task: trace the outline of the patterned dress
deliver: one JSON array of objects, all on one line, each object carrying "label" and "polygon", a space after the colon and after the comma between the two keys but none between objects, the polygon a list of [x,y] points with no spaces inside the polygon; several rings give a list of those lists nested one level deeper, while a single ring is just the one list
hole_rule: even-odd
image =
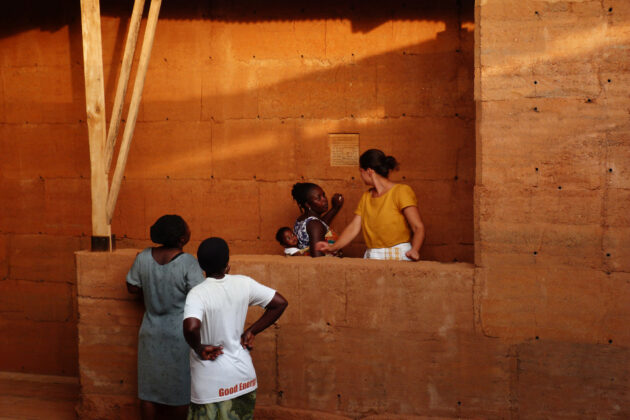
[{"label": "patterned dress", "polygon": [[[319,220],[322,224],[326,230],[326,233],[324,239],[331,245],[335,243],[338,239],[338,235],[333,231],[329,227],[325,222],[315,216],[311,216],[301,221],[296,221],[294,227],[294,232],[298,239],[298,247],[303,251],[303,255],[308,255],[308,251],[310,243],[310,237],[307,230],[307,225],[309,221],[314,220]],[[334,255],[341,256],[339,251],[333,254]]]},{"label": "patterned dress", "polygon": [[328,225],[320,219],[314,216],[311,216],[303,220],[296,220],[294,227],[294,232],[298,239],[298,248],[303,249],[309,247],[310,243],[310,239],[309,235],[307,231],[307,225],[309,221],[314,220],[319,220],[323,225],[328,232],[329,230]]}]

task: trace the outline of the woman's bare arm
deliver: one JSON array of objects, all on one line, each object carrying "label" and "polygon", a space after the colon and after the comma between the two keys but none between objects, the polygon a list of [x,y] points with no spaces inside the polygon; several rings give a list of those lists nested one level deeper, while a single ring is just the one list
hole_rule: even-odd
[{"label": "woman's bare arm", "polygon": [[425,228],[420,216],[419,211],[417,206],[410,206],[403,209],[403,213],[413,233],[411,244],[412,248],[406,254],[407,257],[415,261],[420,259],[419,251],[424,241],[425,235]]},{"label": "woman's bare arm", "polygon": [[311,257],[318,257],[326,255],[321,251],[316,249],[316,244],[321,241],[324,241],[325,239],[326,230],[323,224],[320,220],[311,220],[307,222],[306,229],[309,236],[309,252]]},{"label": "woman's bare arm", "polygon": [[133,285],[129,283],[126,283],[127,289],[129,293],[134,295],[138,298],[142,298],[143,296],[142,290],[140,287]]},{"label": "woman's bare arm", "polygon": [[341,249],[350,243],[361,231],[361,216],[355,215],[351,222],[346,227],[341,234],[338,239],[335,243],[331,245],[326,242],[318,242],[315,247],[320,251],[329,252],[333,252],[337,251]]}]

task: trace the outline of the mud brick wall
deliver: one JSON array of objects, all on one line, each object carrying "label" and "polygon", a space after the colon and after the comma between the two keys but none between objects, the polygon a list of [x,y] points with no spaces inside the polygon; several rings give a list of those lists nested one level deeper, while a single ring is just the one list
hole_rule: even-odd
[{"label": "mud brick wall", "polygon": [[[346,419],[386,413],[435,416],[499,416],[507,413],[508,377],[512,364],[506,344],[475,332],[473,305],[473,266],[465,263],[449,264],[422,262],[415,264],[328,258],[315,260],[304,257],[238,255],[231,258],[232,272],[247,274],[281,292],[289,302],[289,307],[278,323],[257,337],[253,354],[259,381],[257,418]],[[120,250],[111,254],[83,252],[77,254],[78,282],[80,379],[82,387],[81,418],[133,418],[137,415],[136,390],[136,358],[137,332],[143,309],[141,304],[127,293],[124,278],[138,250]],[[247,321],[252,323],[263,311],[254,307]]]},{"label": "mud brick wall", "polygon": [[[253,354],[259,382],[257,418],[330,420],[403,418],[408,419],[445,418],[490,418],[627,418],[630,356],[626,344],[567,339],[557,336],[524,337],[488,332],[488,322],[482,315],[488,301],[479,290],[479,276],[471,264],[423,262],[415,264],[347,259],[313,259],[297,257],[241,255],[231,257],[232,272],[247,274],[281,292],[291,304],[277,324],[257,337]],[[121,250],[111,254],[79,252],[77,258],[79,293],[79,353],[82,418],[137,418],[136,383],[136,356],[137,334],[143,306],[126,292],[124,277],[139,250]],[[247,322],[252,323],[262,312],[257,307],[251,311]],[[553,303],[546,310],[560,312],[561,304]],[[590,326],[574,327],[587,336]],[[508,320],[515,315],[507,308],[502,315]]]},{"label": "mud brick wall", "polygon": [[628,377],[630,334],[630,234],[630,170],[629,68],[630,4],[625,1],[477,1],[476,21],[477,176],[475,190],[475,300],[480,331],[486,336],[517,343],[512,349],[521,373],[511,392],[518,400],[514,414],[524,418],[564,417],[569,418],[628,418]]},{"label": "mud brick wall", "polygon": [[[417,353],[421,384],[405,376],[410,385],[402,390],[386,380],[380,391],[396,390],[394,401],[346,399],[343,391],[333,409],[327,374],[344,384],[344,369],[322,373],[320,358],[303,362],[293,355],[297,367],[320,362],[304,369],[309,401],[285,397],[286,389],[270,386],[262,399],[269,408],[267,419],[282,415],[309,418],[300,408],[322,410],[335,419],[359,413],[404,413],[448,417],[517,418],[628,418],[630,289],[628,233],[630,229],[628,45],[630,38],[630,6],[624,1],[476,1],[474,30],[475,105],[470,112],[459,109],[468,93],[469,67],[463,66],[473,45],[466,3],[427,6],[397,19],[402,3],[389,3],[385,25],[380,14],[357,10],[359,6],[327,7],[316,13],[307,5],[283,14],[252,7],[246,20],[219,2],[212,11],[205,4],[190,2],[181,10],[166,5],[170,18],[160,21],[140,119],[114,228],[123,246],[144,247],[150,222],[164,209],[177,208],[191,223],[193,238],[189,252],[205,234],[223,234],[237,253],[277,250],[268,234],[294,216],[295,208],[285,194],[294,178],[316,179],[330,192],[344,189],[349,203],[362,191],[354,171],[319,165],[327,132],[357,129],[370,146],[385,147],[380,141],[386,135],[404,167],[396,176],[411,183],[427,205],[421,208],[430,233],[424,256],[440,260],[459,258],[472,262],[470,241],[434,243],[433,238],[473,237],[461,218],[474,217],[474,279],[470,296],[472,331],[439,351],[455,351],[457,360],[425,359],[442,337],[428,314],[426,353]],[[76,324],[72,251],[85,248],[89,221],[89,193],[78,15],[74,5],[44,9],[42,14],[0,13],[0,60],[1,176],[3,212],[0,225],[2,369],[76,374]],[[126,21],[120,17],[121,3],[109,3],[103,23],[108,98],[115,87],[116,42],[122,43]],[[122,349],[128,347],[141,312],[125,303],[111,308],[130,327],[119,331]],[[458,171],[475,167],[474,213],[443,205],[451,193],[463,198],[473,178]],[[406,150],[409,132],[426,133],[433,143]],[[452,174],[451,145],[468,138]],[[124,411],[107,390],[93,402]],[[456,62],[457,76],[423,67]],[[129,404],[133,404],[130,376],[122,379]],[[43,336],[53,344],[44,352],[33,346]],[[133,373],[128,353],[116,369]],[[228,146],[234,147],[230,155],[244,163],[231,166],[225,159]],[[335,224],[343,227],[353,206],[346,207]],[[189,63],[185,57],[204,53],[208,61]],[[470,143],[470,118],[476,119],[476,142]],[[458,86],[454,91],[436,83],[443,77]],[[374,79],[378,82],[372,96],[361,93]],[[408,403],[401,395],[412,390],[419,403]],[[415,75],[396,88],[397,74]],[[450,305],[450,297],[436,292],[437,303]],[[361,388],[379,386],[358,376]],[[332,336],[340,324],[326,320]],[[329,59],[313,59],[323,47]],[[24,347],[36,352],[31,358],[22,357]],[[423,263],[400,269],[427,270]],[[270,352],[271,344],[263,342],[260,353]],[[333,301],[342,295],[330,284]],[[276,110],[289,117],[268,118]],[[200,114],[198,122],[187,121],[190,114]],[[473,369],[455,381],[460,369]],[[222,222],[232,217],[240,219],[235,225]],[[407,343],[403,332],[393,342]],[[422,115],[405,110],[417,105]],[[212,145],[212,159],[202,152]],[[342,105],[328,99],[346,97]],[[474,143],[474,155],[463,153]],[[262,152],[274,158],[257,159]],[[154,158],[165,153],[171,160]]]},{"label": "mud brick wall", "polygon": [[[329,194],[343,192],[347,203],[332,226],[340,231],[351,217],[363,188],[356,167],[330,167],[328,133],[360,133],[360,148],[381,147],[400,159],[402,169],[393,176],[412,185],[419,197],[428,235],[422,258],[443,261],[473,261],[474,108],[473,95],[473,2],[319,2],[214,2],[198,1],[163,3],[137,125],[113,225],[119,248],[148,246],[149,226],[163,213],[179,213],[189,222],[192,232],[191,251],[207,235],[225,236],[235,253],[278,254],[282,250],[273,237],[278,226],[291,225],[299,212],[289,193],[294,181],[319,182]],[[76,375],[76,307],[73,252],[90,246],[90,183],[79,3],[70,0],[21,2],[2,2],[0,13],[0,198],[3,207],[0,222],[0,337],[0,370]],[[132,3],[126,0],[101,2],[106,111],[110,116]],[[26,360],[22,357],[25,346],[33,348],[37,337],[45,337],[50,346]],[[349,256],[360,256],[364,246],[360,238],[346,250]]]}]

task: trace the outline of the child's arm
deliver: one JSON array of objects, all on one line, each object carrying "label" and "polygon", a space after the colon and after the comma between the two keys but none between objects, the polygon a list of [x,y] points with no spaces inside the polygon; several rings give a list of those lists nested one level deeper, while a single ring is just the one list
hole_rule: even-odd
[{"label": "child's arm", "polygon": [[276,292],[269,304],[265,307],[265,311],[261,317],[244,332],[241,336],[241,345],[249,350],[253,349],[253,344],[255,335],[263,331],[275,322],[282,314],[288,305],[288,303],[284,297],[277,292]]}]

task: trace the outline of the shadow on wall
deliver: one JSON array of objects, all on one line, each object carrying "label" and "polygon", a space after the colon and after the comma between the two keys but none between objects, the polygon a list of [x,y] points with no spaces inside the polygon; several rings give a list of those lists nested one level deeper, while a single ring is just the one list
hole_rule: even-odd
[{"label": "shadow on wall", "polygon": [[[144,102],[142,117],[146,124],[138,125],[128,165],[126,184],[130,186],[142,179],[153,179],[156,185],[171,184],[160,191],[173,189],[172,202],[190,187],[190,179],[205,180],[257,181],[259,188],[230,192],[230,200],[213,199],[204,204],[205,213],[198,210],[199,203],[180,203],[202,234],[216,232],[233,237],[221,221],[228,217],[244,228],[236,235],[243,240],[256,241],[258,236],[272,239],[276,227],[290,223],[297,214],[290,195],[291,184],[302,179],[321,183],[329,195],[338,190],[346,195],[346,206],[336,223],[343,227],[348,221],[364,187],[358,179],[356,167],[330,167],[328,133],[346,132],[359,133],[361,150],[374,147],[388,151],[401,161],[401,170],[392,176],[413,186],[421,201],[422,214],[427,226],[427,247],[469,247],[470,254],[454,251],[450,256],[433,254],[431,259],[472,261],[472,188],[474,184],[474,106],[472,98],[472,54],[463,57],[438,51],[430,54],[405,52],[435,48],[439,40],[313,71],[304,65],[304,75],[277,80],[295,70],[291,64],[243,65],[228,77],[209,71],[199,76],[204,94],[187,102]],[[115,221],[134,237],[146,237],[145,228],[163,210],[145,202],[147,219],[125,221],[125,201],[135,207],[133,198],[124,193]],[[253,73],[258,86],[235,94],[206,94],[207,90],[221,89],[221,84],[237,91]],[[247,219],[252,209],[261,225],[260,230],[252,229]],[[201,115],[201,125],[186,121],[187,115]],[[172,138],[185,142],[187,148],[173,148]],[[203,183],[195,192],[203,195],[211,187]],[[402,74],[407,83],[400,84],[395,77]],[[256,195],[254,200],[244,202],[244,196]],[[264,79],[275,81],[269,84],[259,83]],[[274,196],[273,205],[264,202]],[[161,207],[170,200],[158,200]],[[218,205],[231,210],[222,213]],[[142,231],[132,232],[136,224]],[[472,35],[467,33],[468,40],[472,45]],[[168,153],[168,161],[159,158]],[[164,131],[170,134],[157,139]],[[147,77],[155,77],[159,70]]]},{"label": "shadow on wall", "polygon": [[[176,212],[185,216],[197,238],[216,234],[238,242],[237,251],[251,253],[277,253],[273,236],[278,226],[291,224],[298,212],[290,196],[291,184],[302,179],[320,183],[330,195],[337,190],[346,194],[346,206],[334,224],[339,231],[349,220],[363,187],[357,178],[356,168],[329,167],[328,132],[360,132],[361,149],[382,148],[401,160],[401,170],[394,178],[410,184],[418,194],[427,230],[425,259],[472,261],[473,234],[472,201],[474,170],[473,33],[461,24],[472,19],[472,6],[454,0],[447,5],[426,1],[407,3],[323,5],[316,10],[304,2],[245,3],[237,8],[230,3],[164,2],[132,149],[114,222],[116,236],[137,241],[147,240],[147,228],[161,213]],[[249,39],[237,53],[227,50],[233,34],[228,26],[234,23],[311,20],[324,28],[315,28],[313,33],[326,35],[326,20],[348,20],[357,39],[331,49],[332,38],[296,40],[298,48],[285,54],[282,47],[265,47],[266,36],[276,43],[292,35],[261,33],[262,40]],[[5,37],[9,32],[36,26],[49,31],[58,27],[54,19],[69,25],[72,61],[73,115],[84,116],[83,77],[79,6],[58,1],[55,14],[48,3],[26,20],[18,9],[11,11],[19,23],[1,32]],[[102,16],[122,16],[113,37],[104,31],[107,110],[111,105],[132,1],[102,3]],[[387,21],[432,21],[440,30],[421,34],[391,34]],[[173,35],[178,20],[225,22],[220,28],[196,25],[197,37],[189,41]],[[89,177],[88,154],[80,175]],[[359,36],[372,32],[383,35],[382,39]],[[360,238],[354,245],[358,256],[362,245]],[[261,55],[248,54],[259,49],[265,50]],[[202,200],[181,200],[190,195]],[[365,47],[363,41],[380,43]],[[29,3],[36,10],[39,2]],[[89,219],[84,230],[89,232]]]},{"label": "shadow on wall", "polygon": [[[472,15],[473,2],[464,0],[451,0],[447,2],[438,2],[427,0],[378,2],[372,1],[351,1],[343,2],[330,0],[317,2],[282,0],[271,1],[251,0],[239,1],[237,6],[231,1],[192,0],[184,2],[173,0],[163,0],[160,15],[160,19],[189,20],[207,20],[246,23],[261,23],[267,21],[281,21],[343,19],[352,21],[352,32],[366,33],[391,20],[426,20],[443,21],[444,3],[448,3],[447,7]],[[80,19],[80,6],[77,2],[69,0],[25,0],[21,2],[3,2],[0,6],[0,15],[11,24],[0,27],[0,37],[6,37],[16,33],[34,29],[46,31],[57,31],[75,19]],[[101,15],[123,19],[123,26],[127,24],[135,0],[109,0],[100,4]],[[148,12],[150,1],[146,1],[144,15]]]}]

